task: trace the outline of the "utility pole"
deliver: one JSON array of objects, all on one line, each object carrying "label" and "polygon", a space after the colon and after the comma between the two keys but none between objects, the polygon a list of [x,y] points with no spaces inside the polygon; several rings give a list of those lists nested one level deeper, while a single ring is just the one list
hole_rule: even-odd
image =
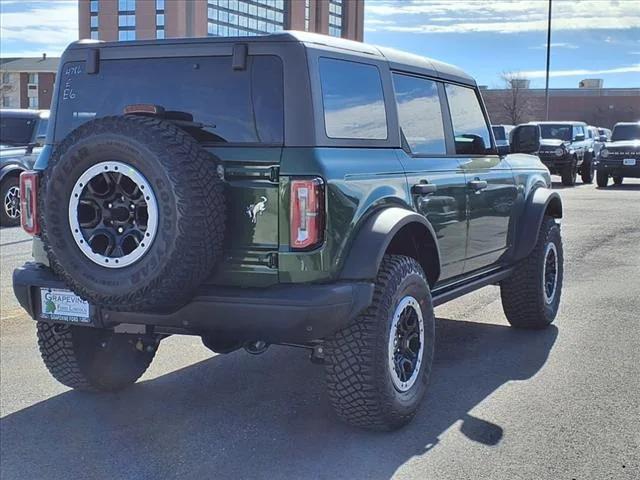
[{"label": "utility pole", "polygon": [[552,0],[549,0],[548,11],[547,43],[546,70],[545,100],[545,120],[549,121],[549,81],[550,63],[551,41],[551,29],[552,7]]}]

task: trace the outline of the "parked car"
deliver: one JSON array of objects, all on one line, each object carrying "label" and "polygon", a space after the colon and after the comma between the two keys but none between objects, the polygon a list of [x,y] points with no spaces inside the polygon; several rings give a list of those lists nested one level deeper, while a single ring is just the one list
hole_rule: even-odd
[{"label": "parked car", "polygon": [[513,125],[492,125],[492,129],[497,148],[503,147],[508,150],[510,143],[510,133],[514,127]]},{"label": "parked car", "polygon": [[540,128],[529,124],[512,130],[511,156],[498,156],[476,80],[458,68],[417,56],[322,35],[286,32],[266,36],[71,44],[62,57],[47,145],[33,171],[20,176],[29,207],[23,214],[23,226],[33,236],[34,261],[14,271],[13,288],[21,305],[37,323],[39,348],[49,372],[64,385],[83,390],[113,391],[134,383],[150,364],[162,339],[173,334],[198,335],[213,352],[225,353],[241,348],[258,355],[273,343],[307,348],[313,360],[324,364],[330,401],[340,417],[354,425],[375,429],[395,429],[411,421],[427,388],[434,351],[434,307],[487,285],[499,284],[506,319],[516,328],[545,328],[556,318],[563,281],[563,251],[559,222],[563,206],[546,167],[531,153],[539,150]]},{"label": "parked car", "polygon": [[620,122],[615,125],[612,133],[610,142],[605,143],[604,147],[601,152],[597,173],[597,185],[600,187],[606,187],[611,176],[615,185],[621,185],[625,177],[634,178],[640,178],[640,122]]},{"label": "parked car", "polygon": [[604,144],[605,143],[600,141],[600,135],[597,128],[593,126],[587,126],[587,141],[589,145],[588,148],[588,153],[592,161],[594,169],[597,164],[597,159],[600,151]]},{"label": "parked car", "polygon": [[20,173],[32,168],[44,142],[47,127],[49,111],[7,109],[0,109],[0,197],[2,201],[2,208],[0,212],[0,226],[16,226],[20,224],[20,211],[19,178]]},{"label": "parked car", "polygon": [[563,121],[561,122],[529,122],[533,125],[539,125],[541,129],[541,144],[539,156],[542,161],[549,169],[551,173],[561,175],[563,186],[575,186],[578,171],[584,183],[592,183],[594,175],[594,166],[592,148],[593,140],[588,139],[588,126],[583,122],[577,122]]}]

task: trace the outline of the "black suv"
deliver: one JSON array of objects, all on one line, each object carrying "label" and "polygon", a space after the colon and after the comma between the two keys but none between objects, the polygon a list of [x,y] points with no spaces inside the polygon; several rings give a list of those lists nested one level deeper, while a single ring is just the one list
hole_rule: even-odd
[{"label": "black suv", "polygon": [[541,160],[549,169],[551,173],[561,175],[563,186],[575,186],[578,171],[584,183],[592,183],[594,175],[593,140],[587,139],[587,133],[588,126],[582,122],[557,121],[559,122],[531,122],[530,124],[539,125],[541,130],[541,145],[538,153]]},{"label": "black suv", "polygon": [[563,255],[560,226],[563,205],[557,192],[552,192],[549,171],[532,153],[539,149],[540,128],[531,124],[515,128],[511,135],[511,154],[499,156],[476,81],[460,69],[434,60],[327,36],[287,32],[260,37],[191,39],[110,43],[74,43],[63,53],[47,143],[34,170],[21,176],[27,206],[22,224],[34,237],[34,261],[14,271],[13,288],[22,306],[36,322],[41,355],[53,376],[69,387],[110,392],[134,383],[150,364],[162,339],[173,334],[198,335],[213,352],[226,353],[243,347],[256,355],[274,343],[306,348],[314,361],[324,364],[330,401],[341,418],[355,425],[379,429],[395,429],[412,419],[427,389],[434,349],[435,307],[487,285],[499,284],[506,318],[514,327],[539,329],[549,326],[558,312],[563,279]]},{"label": "black suv", "polygon": [[0,211],[0,226],[16,226],[20,224],[19,174],[32,168],[44,142],[48,123],[49,111],[6,109],[1,109],[0,114],[0,196],[2,207]]},{"label": "black suv", "polygon": [[640,178],[640,122],[620,122],[615,125],[611,137],[611,141],[606,142],[600,153],[600,158],[597,171],[597,185],[600,187],[606,187],[611,176],[615,185],[622,185],[624,177],[636,178]]}]

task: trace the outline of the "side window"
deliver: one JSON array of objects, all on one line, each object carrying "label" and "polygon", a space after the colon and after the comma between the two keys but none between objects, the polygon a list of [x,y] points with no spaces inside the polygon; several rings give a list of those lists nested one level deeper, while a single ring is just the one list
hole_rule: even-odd
[{"label": "side window", "polygon": [[577,136],[584,133],[582,126],[574,126],[573,129],[573,139],[575,140]]},{"label": "side window", "polygon": [[387,136],[387,123],[381,77],[378,68],[372,65],[326,58],[320,58],[319,63],[324,111],[325,129],[328,137],[339,139],[354,139],[385,140]]},{"label": "side window", "polygon": [[474,89],[450,84],[446,84],[446,92],[451,115],[455,139],[455,143],[456,153],[465,155],[474,154],[482,154],[493,153],[491,145],[489,130],[479,102],[478,98]]},{"label": "side window", "polygon": [[395,94],[398,110],[400,126],[413,154],[446,154],[446,147],[442,115],[437,83],[433,81],[400,74],[393,74],[393,79]]}]

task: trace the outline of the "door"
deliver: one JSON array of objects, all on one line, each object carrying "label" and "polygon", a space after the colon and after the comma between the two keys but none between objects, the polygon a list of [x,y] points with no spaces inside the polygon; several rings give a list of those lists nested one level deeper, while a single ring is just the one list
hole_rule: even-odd
[{"label": "door", "polygon": [[467,236],[466,213],[467,190],[465,175],[460,161],[456,157],[447,156],[447,151],[442,110],[443,85],[436,81],[426,78],[394,73],[393,79],[399,118],[403,139],[403,150],[397,153],[404,169],[416,211],[425,216],[435,230],[440,251],[441,263],[440,281],[445,281],[463,273]]},{"label": "door", "polygon": [[446,92],[454,140],[455,152],[466,177],[466,186],[468,217],[468,236],[464,271],[469,272],[485,268],[495,264],[509,247],[509,227],[517,195],[517,190],[511,168],[505,158],[498,156],[492,143],[489,128],[480,99],[475,89],[446,83]]}]

